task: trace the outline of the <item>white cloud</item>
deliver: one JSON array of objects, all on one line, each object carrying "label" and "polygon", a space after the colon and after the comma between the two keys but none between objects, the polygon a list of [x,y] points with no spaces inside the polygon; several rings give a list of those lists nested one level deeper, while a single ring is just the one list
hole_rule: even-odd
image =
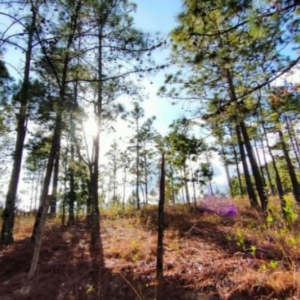
[{"label": "white cloud", "polygon": [[294,86],[299,85],[300,81],[300,66],[298,65],[297,65],[289,71],[285,73],[278,78],[274,81],[272,82],[272,86],[278,87],[285,86]]}]

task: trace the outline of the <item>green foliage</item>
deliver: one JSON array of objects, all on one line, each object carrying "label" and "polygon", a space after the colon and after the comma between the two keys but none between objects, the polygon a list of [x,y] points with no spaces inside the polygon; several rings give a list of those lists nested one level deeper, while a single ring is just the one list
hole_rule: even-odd
[{"label": "green foliage", "polygon": [[235,239],[236,237],[236,242],[237,246],[241,248],[245,251],[246,247],[245,242],[246,237],[245,233],[242,228],[241,230],[240,228],[239,228],[236,233]]},{"label": "green foliage", "polygon": [[285,207],[284,205],[284,210],[286,218],[287,225],[291,226],[292,225],[294,224],[298,216],[294,208],[292,199],[289,196],[285,195],[284,197]]}]

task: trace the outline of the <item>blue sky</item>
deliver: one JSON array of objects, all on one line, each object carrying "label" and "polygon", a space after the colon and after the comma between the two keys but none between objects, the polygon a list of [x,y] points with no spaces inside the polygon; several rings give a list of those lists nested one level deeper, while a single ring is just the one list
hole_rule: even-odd
[{"label": "blue sky", "polygon": [[135,0],[138,6],[137,13],[135,18],[136,22],[136,25],[142,29],[149,31],[156,32],[158,31],[164,34],[168,34],[176,24],[176,17],[181,10],[182,2],[181,0]]}]

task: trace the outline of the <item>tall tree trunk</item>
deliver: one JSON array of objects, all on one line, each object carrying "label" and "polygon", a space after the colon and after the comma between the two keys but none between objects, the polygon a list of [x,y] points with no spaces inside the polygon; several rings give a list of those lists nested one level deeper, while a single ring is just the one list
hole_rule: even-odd
[{"label": "tall tree trunk", "polygon": [[59,169],[60,153],[58,152],[55,159],[54,171],[53,178],[52,195],[50,211],[51,216],[55,216],[57,212],[57,193],[58,185]]},{"label": "tall tree trunk", "polygon": [[266,142],[269,153],[271,157],[273,167],[275,174],[275,180],[278,193],[280,201],[282,213],[284,217],[285,219],[286,217],[286,203],[284,197],[284,192],[280,176],[277,167],[274,156],[271,149],[267,135],[266,129],[264,125],[264,122],[262,122],[262,127]]},{"label": "tall tree trunk", "polygon": [[[36,243],[39,233],[38,233],[40,226],[44,226],[43,215],[46,205],[50,206],[51,201],[52,197],[49,197],[48,193],[52,174],[56,158],[59,153],[60,149],[61,125],[61,117],[60,113],[57,113],[56,121],[55,125],[54,134],[52,138],[52,143],[50,148],[55,147],[53,154],[55,157],[51,157],[52,153],[50,152],[48,159],[45,176],[43,182],[43,186],[41,191],[40,202],[38,210],[36,216],[31,238],[31,241]],[[45,189],[47,192],[46,196],[44,196]],[[48,168],[51,166],[52,168],[49,172]],[[48,183],[47,190],[45,184]],[[46,177],[50,174],[50,178]],[[46,216],[47,216],[48,211],[47,209]],[[49,205],[47,204],[49,201]]]},{"label": "tall tree trunk", "polygon": [[230,195],[233,199],[234,195],[232,185],[230,176],[228,164],[226,163],[224,163],[224,166],[227,179],[230,192]]},{"label": "tall tree trunk", "polygon": [[31,212],[33,211],[34,197],[34,192],[35,188],[34,186],[35,182],[34,178],[34,174],[32,174],[31,183],[31,189],[30,202],[30,206],[29,211]]},{"label": "tall tree trunk", "polygon": [[250,175],[247,162],[246,156],[244,148],[239,125],[236,125],[236,131],[238,140],[238,144],[240,152],[242,163],[244,171],[244,176],[245,178],[247,191],[251,207],[253,207],[257,209],[259,209],[259,207],[254,189],[252,184]]},{"label": "tall tree trunk", "polygon": [[299,157],[300,153],[300,148],[296,132],[295,131],[292,121],[290,118],[287,118],[287,119],[291,133],[292,134],[295,145],[298,155]]},{"label": "tall tree trunk", "polygon": [[15,212],[16,198],[20,175],[24,145],[27,128],[27,111],[29,96],[30,73],[33,42],[33,37],[35,30],[36,17],[37,13],[36,7],[34,7],[32,2],[31,11],[32,13],[31,22],[28,33],[28,40],[25,61],[24,77],[21,89],[20,98],[20,105],[17,124],[17,134],[14,154],[13,159],[13,166],[7,192],[4,211],[2,216],[3,220],[1,234],[1,242],[5,245],[13,243],[13,233]]},{"label": "tall tree trunk", "polygon": [[233,198],[234,196],[230,175],[229,169],[228,165],[226,161],[224,145],[222,143],[221,146],[223,155],[223,159],[224,167],[225,171],[228,184],[230,192],[231,197]]},{"label": "tall tree trunk", "polygon": [[163,249],[164,227],[164,214],[165,192],[165,157],[163,152],[162,154],[161,169],[160,186],[160,190],[159,188],[160,193],[158,209],[158,229],[157,250],[157,255],[156,272],[156,276],[158,283],[159,281],[160,284],[163,279]]},{"label": "tall tree trunk", "polygon": [[74,208],[76,199],[75,186],[74,165],[75,158],[74,153],[74,145],[72,141],[71,144],[71,150],[70,148],[71,157],[69,167],[70,183],[69,202],[69,213],[68,224],[69,226],[74,224],[75,223],[74,212]]},{"label": "tall tree trunk", "polygon": [[100,144],[99,146],[100,139],[101,123],[103,104],[103,82],[102,84],[103,76],[103,70],[102,66],[103,62],[102,48],[103,28],[101,22],[101,15],[97,25],[99,26],[98,33],[98,80],[99,80],[97,89],[97,102],[95,105],[95,109],[97,120],[97,127],[98,131],[93,141],[93,149],[94,157],[90,171],[90,178],[92,197],[92,223],[91,242],[93,246],[97,248],[100,238],[99,236],[100,232],[100,223],[99,198],[98,191],[99,169],[99,164]]},{"label": "tall tree trunk", "polygon": [[116,200],[117,194],[117,167],[116,158],[114,155],[113,171],[113,201],[115,205],[117,202],[117,198]]},{"label": "tall tree trunk", "polygon": [[[265,191],[265,185],[260,174],[257,163],[255,159],[246,126],[244,120],[240,120],[239,123],[240,130],[243,137],[244,142],[247,152],[252,171],[254,178],[256,186],[256,188],[260,198],[262,209],[265,213],[267,209],[268,200]],[[230,95],[232,100],[237,104],[237,108],[239,109],[239,103],[237,102],[237,98],[234,84],[232,75],[229,69],[226,69],[226,76],[229,87]]]},{"label": "tall tree trunk", "polygon": [[240,122],[241,133],[242,133],[246,149],[248,154],[249,160],[256,185],[256,188],[260,198],[262,210],[266,213],[267,209],[268,201],[266,194],[266,189],[259,171],[257,163],[253,154],[252,146],[250,142],[249,136],[244,121]]},{"label": "tall tree trunk", "polygon": [[173,175],[174,173],[172,165],[170,163],[171,176],[170,174],[171,180],[171,192],[172,200],[172,204],[175,205],[175,198],[174,183],[174,179]]},{"label": "tall tree trunk", "polygon": [[64,197],[62,203],[62,226],[65,226],[66,222],[66,212],[67,196],[67,177],[68,169],[67,171],[68,165],[68,144],[66,147],[65,160],[64,177]]},{"label": "tall tree trunk", "polygon": [[296,201],[299,205],[300,203],[300,187],[295,171],[294,167],[290,158],[286,143],[285,142],[284,136],[281,130],[278,130],[279,135],[282,148],[284,155],[288,168],[289,174],[291,181],[293,189],[293,193]]},{"label": "tall tree trunk", "polygon": [[88,195],[86,207],[87,219],[87,223],[90,223],[91,221],[92,205],[92,197],[91,184],[89,179],[86,179],[86,182],[88,190]]},{"label": "tall tree trunk", "polygon": [[[275,195],[275,189],[271,179],[270,173],[266,157],[266,154],[264,150],[262,147],[263,152],[262,150],[263,155],[264,163],[265,168],[267,177],[269,183],[269,187],[270,185],[272,195]],[[263,139],[261,137],[260,141],[263,148],[263,146]]]},{"label": "tall tree trunk", "polygon": [[41,180],[42,176],[42,171],[40,167],[38,170],[38,175],[35,187],[35,196],[34,207],[35,213],[38,208],[38,204],[39,190],[40,185],[42,178]]},{"label": "tall tree trunk", "polygon": [[241,196],[245,195],[244,194],[244,186],[243,186],[240,172],[239,168],[239,164],[238,157],[235,145],[232,146],[233,149],[234,157],[236,168],[236,170],[238,178],[240,193]]},{"label": "tall tree trunk", "polygon": [[147,163],[147,159],[146,154],[144,158],[145,166],[144,170],[145,174],[145,201],[147,205],[148,203],[148,176]]},{"label": "tall tree trunk", "polygon": [[[53,135],[51,145],[50,153],[48,158],[46,172],[43,184],[40,200],[43,209],[40,218],[35,221],[39,223],[36,227],[36,232],[34,235],[34,239],[35,243],[33,256],[29,273],[29,280],[34,276],[37,269],[38,262],[42,243],[42,238],[47,218],[47,214],[49,207],[50,203],[48,195],[49,188],[50,182],[55,160],[57,154],[60,150],[61,135],[62,125],[62,109],[58,110],[55,122],[55,126]],[[63,106],[65,101],[67,82],[66,83],[70,60],[70,50],[73,43],[75,32],[77,28],[77,23],[81,6],[81,1],[79,0],[76,4],[74,12],[71,19],[72,20],[72,24],[71,30],[68,36],[67,45],[65,49],[65,53],[63,59],[63,63],[61,81],[57,82],[60,87],[60,99]],[[48,56],[46,55],[48,62],[51,67],[55,68],[52,63]],[[58,77],[56,81],[59,81]]]},{"label": "tall tree trunk", "polygon": [[184,181],[184,185],[186,197],[186,202],[187,202],[189,206],[191,206],[190,199],[188,184],[188,179],[186,167],[186,165],[184,162],[183,169]]},{"label": "tall tree trunk", "polygon": [[256,139],[254,139],[254,146],[255,150],[258,163],[258,166],[260,170],[260,172],[264,186],[265,184],[266,186],[264,171],[261,160],[258,147]]},{"label": "tall tree trunk", "polygon": [[195,182],[194,178],[192,183],[193,189],[193,193],[194,203],[195,209],[197,207],[197,203],[196,192]]},{"label": "tall tree trunk", "polygon": [[94,139],[94,151],[95,155],[93,163],[92,172],[90,175],[90,179],[92,196],[92,212],[91,219],[92,223],[91,230],[91,243],[96,246],[99,240],[100,228],[100,224],[99,219],[100,215],[99,206],[99,202],[98,197],[99,199],[98,190],[99,166],[99,133]]},{"label": "tall tree trunk", "polygon": [[124,170],[124,174],[123,187],[123,192],[122,203],[122,207],[124,213],[125,211],[125,202],[126,190],[127,174],[127,168],[125,164]]},{"label": "tall tree trunk", "polygon": [[140,205],[139,188],[140,177],[139,166],[139,122],[137,117],[136,122],[137,133],[136,142],[136,193],[137,209],[140,210]]},{"label": "tall tree trunk", "polygon": [[51,179],[51,176],[54,165],[55,158],[60,148],[61,123],[61,116],[59,112],[56,118],[56,122],[53,136],[51,146],[51,148],[47,164],[46,172],[45,176],[41,195],[40,199],[40,203],[42,203],[42,208],[41,215],[38,221],[38,225],[36,226],[36,230],[35,234],[33,238],[35,243],[34,252],[29,273],[29,280],[34,276],[37,269],[38,262],[42,243],[42,237],[47,217],[47,213],[49,208],[50,202],[50,197],[48,197],[48,192]]},{"label": "tall tree trunk", "polygon": [[298,168],[300,168],[300,165],[299,154],[297,150],[297,149],[293,136],[292,129],[291,129],[289,121],[287,117],[285,115],[285,121],[288,134],[290,139],[290,143],[292,146],[295,156],[296,160],[298,164]]}]

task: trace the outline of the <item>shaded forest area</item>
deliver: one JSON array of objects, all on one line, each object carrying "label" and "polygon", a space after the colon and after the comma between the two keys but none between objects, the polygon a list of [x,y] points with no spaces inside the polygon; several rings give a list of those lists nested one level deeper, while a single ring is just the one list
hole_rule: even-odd
[{"label": "shaded forest area", "polygon": [[[299,74],[300,2],[296,0],[268,1],[263,2],[246,0],[183,1],[177,24],[168,37],[145,33],[136,28],[134,20],[135,4],[125,0],[58,0],[1,1],[0,58],[0,138],[1,180],[5,179],[1,212],[0,293],[5,300],[19,299],[290,299],[300,298],[299,257],[300,152],[299,139]],[[158,76],[162,72],[166,75],[157,92],[164,102],[170,100],[174,107],[179,103],[188,103],[192,109],[189,115],[173,121],[165,135],[155,129],[155,116],[146,119],[142,101],[146,97],[143,86],[151,76]],[[214,172],[213,164],[216,159],[222,161],[229,190],[221,196],[213,187]],[[30,189],[29,212],[17,211],[21,183]],[[121,123],[120,138],[111,142],[108,152],[104,156],[100,151],[107,142],[104,135],[116,130]],[[170,52],[169,57],[158,61],[156,52],[162,49]],[[11,62],[19,57],[21,62],[17,67]],[[131,136],[125,137],[125,127],[130,128]]]}]

